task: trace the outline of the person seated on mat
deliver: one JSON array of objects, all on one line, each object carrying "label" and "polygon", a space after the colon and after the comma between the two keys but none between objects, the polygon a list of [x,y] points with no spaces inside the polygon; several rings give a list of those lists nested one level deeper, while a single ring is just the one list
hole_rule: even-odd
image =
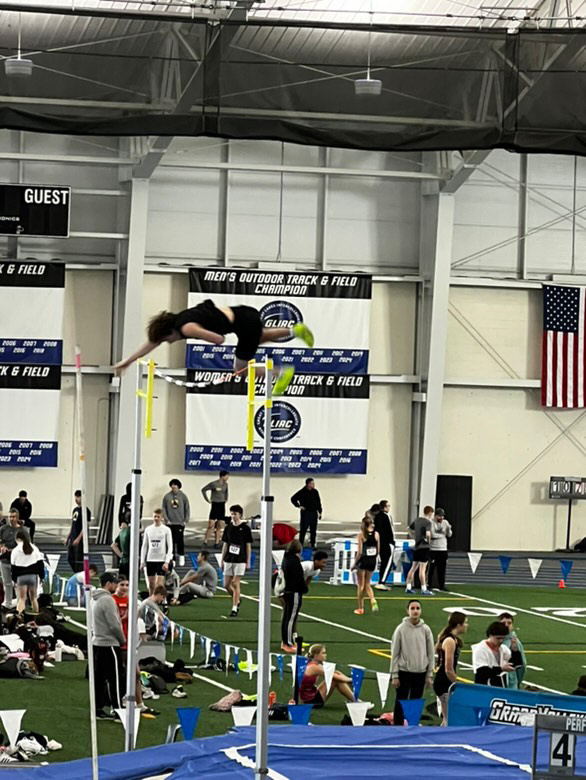
[{"label": "person seated on mat", "polygon": [[[215,345],[223,345],[226,334],[234,333],[237,338],[234,361],[234,372],[246,368],[248,362],[254,358],[260,344],[298,336],[309,348],[314,346],[313,334],[306,324],[301,323],[288,327],[264,327],[259,311],[253,307],[241,305],[233,306],[216,306],[212,300],[206,299],[202,303],[178,313],[163,311],[149,320],[147,331],[148,340],[134,353],[114,366],[115,372],[119,375],[136,360],[148,354],[163,342],[172,343],[182,339],[199,339]],[[273,391],[274,395],[282,395],[293,378],[294,370],[292,365],[280,369]],[[257,369],[257,375],[262,374],[262,369]]]},{"label": "person seated on mat", "polygon": [[198,565],[198,569],[189,571],[181,581],[177,603],[181,605],[185,604],[195,598],[203,598],[208,599],[214,596],[217,586],[218,576],[216,570],[208,561],[208,551],[202,550],[198,555],[197,561]]},{"label": "person seated on mat", "polygon": [[333,675],[329,691],[325,691],[327,687],[325,680],[318,684],[317,681],[319,677],[324,677],[324,669],[323,664],[327,659],[326,645],[321,644],[314,644],[309,649],[307,655],[309,661],[302,679],[299,690],[300,702],[304,704],[311,704],[316,708],[322,708],[329,697],[337,690],[347,701],[356,702],[351,686],[352,680],[342,673],[336,670]]},{"label": "person seated on mat", "polygon": [[504,643],[505,639],[509,633],[508,627],[500,621],[495,621],[488,626],[486,633],[487,639],[472,646],[472,662],[475,675],[474,682],[495,687],[506,687],[506,680],[507,674],[514,671],[516,666],[520,665],[522,660],[519,651],[511,651]]}]

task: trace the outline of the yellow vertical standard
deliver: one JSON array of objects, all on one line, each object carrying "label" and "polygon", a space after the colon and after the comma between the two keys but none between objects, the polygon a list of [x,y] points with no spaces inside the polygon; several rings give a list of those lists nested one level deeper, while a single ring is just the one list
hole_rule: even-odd
[{"label": "yellow vertical standard", "polygon": [[255,401],[255,363],[253,359],[248,362],[248,372],[247,376],[248,382],[247,407],[247,450],[251,452],[254,448],[254,423]]}]

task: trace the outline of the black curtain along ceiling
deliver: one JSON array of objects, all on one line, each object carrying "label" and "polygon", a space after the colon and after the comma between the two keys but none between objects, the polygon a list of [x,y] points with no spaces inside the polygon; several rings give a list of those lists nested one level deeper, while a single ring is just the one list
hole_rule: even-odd
[{"label": "black curtain along ceiling", "polygon": [[[47,25],[38,33],[23,26],[23,43],[35,65],[31,79],[8,78],[0,66],[0,128],[40,132],[91,135],[159,135],[265,139],[326,146],[395,151],[505,148],[525,152],[585,154],[586,146],[586,31],[486,30],[463,28],[354,28],[326,25],[225,22],[214,27],[203,23],[161,24],[150,21],[110,22],[111,27],[88,39],[93,27],[84,27],[83,47],[69,48],[75,30],[69,23],[61,41],[59,27],[47,38]],[[382,80],[381,96],[355,96],[354,79],[364,78],[369,38],[371,47],[372,77]],[[14,56],[13,43],[0,23],[0,56]]]}]

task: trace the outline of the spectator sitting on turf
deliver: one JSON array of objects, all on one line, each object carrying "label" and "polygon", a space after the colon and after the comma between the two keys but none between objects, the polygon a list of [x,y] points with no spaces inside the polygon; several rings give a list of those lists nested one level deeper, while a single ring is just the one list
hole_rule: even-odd
[{"label": "spectator sitting on turf", "polygon": [[213,597],[216,590],[218,577],[215,568],[208,562],[208,551],[202,550],[197,557],[198,569],[189,571],[181,581],[178,599],[178,604],[184,604],[195,598],[204,598],[208,599]]},{"label": "spectator sitting on turf", "polygon": [[138,617],[144,620],[147,637],[150,639],[162,638],[162,627],[165,616],[161,607],[167,597],[167,592],[164,586],[157,586],[152,595],[139,604]]},{"label": "spectator sitting on turf", "polygon": [[[67,581],[65,588],[65,600],[69,606],[85,606],[85,572],[81,571],[72,575]],[[98,576],[98,567],[94,564],[90,564],[89,569],[90,579]]]},{"label": "spectator sitting on turf", "polygon": [[354,702],[355,698],[351,686],[351,678],[336,670],[333,675],[329,692],[326,692],[326,680],[317,685],[317,678],[324,676],[324,669],[323,664],[327,659],[326,645],[314,644],[309,649],[307,654],[309,661],[300,685],[299,693],[301,704],[312,704],[314,708],[322,708],[327,700],[336,690],[348,701]]},{"label": "spectator sitting on turf", "polygon": [[508,612],[504,612],[499,615],[498,620],[507,626],[509,632],[502,643],[512,651],[518,651],[520,655],[520,664],[515,666],[514,671],[508,673],[504,679],[506,683],[506,687],[510,689],[519,689],[526,673],[527,663],[523,645],[519,639],[513,627],[514,620],[512,615]]},{"label": "spectator sitting on turf", "polygon": [[504,679],[507,673],[515,671],[515,666],[520,665],[521,657],[519,651],[512,651],[503,644],[509,633],[507,626],[497,620],[489,625],[486,632],[487,639],[472,646],[472,661],[475,674],[474,683],[479,684],[490,685],[496,687],[506,687]]},{"label": "spectator sitting on turf", "polygon": [[577,688],[573,691],[571,695],[578,696],[586,696],[586,674],[579,677],[577,684]]}]

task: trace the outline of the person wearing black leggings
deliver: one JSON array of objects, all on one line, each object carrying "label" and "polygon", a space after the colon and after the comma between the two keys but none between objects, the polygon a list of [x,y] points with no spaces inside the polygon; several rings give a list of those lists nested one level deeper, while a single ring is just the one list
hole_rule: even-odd
[{"label": "person wearing black leggings", "polygon": [[434,664],[434,640],[431,630],[421,618],[421,603],[417,600],[409,600],[407,607],[407,615],[395,630],[392,639],[392,647],[391,676],[392,684],[396,691],[396,697],[394,711],[394,725],[404,725],[404,715],[400,700],[417,699],[422,698],[425,687],[431,687]]},{"label": "person wearing black leggings", "polygon": [[308,587],[301,562],[302,545],[298,540],[293,540],[289,545],[283,557],[282,569],[285,583],[283,595],[284,603],[281,626],[282,642],[281,647],[283,651],[292,653],[296,652],[294,631],[298,615],[301,608],[303,594],[307,593]]}]

